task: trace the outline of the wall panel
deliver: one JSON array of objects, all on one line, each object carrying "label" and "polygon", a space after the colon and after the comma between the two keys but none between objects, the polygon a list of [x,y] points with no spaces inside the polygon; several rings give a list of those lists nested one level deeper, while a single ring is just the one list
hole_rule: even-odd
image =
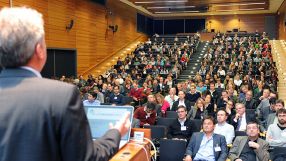
[{"label": "wall panel", "polygon": [[254,32],[257,30],[262,33],[265,29],[264,23],[265,21],[265,15],[263,14],[259,14],[257,15],[234,15],[214,16],[210,16],[206,18],[206,28],[207,28],[209,32],[211,29],[215,29],[215,31],[225,32],[229,30],[231,31],[235,28],[237,28],[241,31]]},{"label": "wall panel", "polygon": [[[136,26],[136,10],[116,0],[108,0],[106,6],[95,3],[90,0],[13,0],[13,6],[28,6],[36,9],[42,13],[44,17],[45,23],[46,37],[47,47],[54,48],[68,48],[77,50],[77,73],[81,73],[91,67],[97,64],[104,59],[120,49],[127,44],[133,42],[136,38],[143,34],[137,33]],[[108,25],[118,25],[118,31],[114,33],[108,28]],[[0,7],[9,6],[9,0],[0,0]],[[67,31],[66,28],[70,23],[71,19],[75,21],[71,30]]]},{"label": "wall panel", "polygon": [[278,12],[280,14],[276,17],[278,17],[278,23],[279,39],[281,39],[286,40],[286,0],[284,0],[284,1],[280,8]]}]

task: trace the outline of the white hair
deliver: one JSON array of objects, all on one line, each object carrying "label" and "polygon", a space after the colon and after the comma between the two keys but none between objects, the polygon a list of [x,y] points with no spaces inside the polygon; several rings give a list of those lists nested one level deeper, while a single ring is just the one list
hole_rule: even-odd
[{"label": "white hair", "polygon": [[26,65],[32,56],[35,50],[36,44],[44,39],[44,24],[42,14],[33,9],[24,7],[16,7],[14,8],[4,8],[0,10],[0,66],[5,67],[16,67]]}]

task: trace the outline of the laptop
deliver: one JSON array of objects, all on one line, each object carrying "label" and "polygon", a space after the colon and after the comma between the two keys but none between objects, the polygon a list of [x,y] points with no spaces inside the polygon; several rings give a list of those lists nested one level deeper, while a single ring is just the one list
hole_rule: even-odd
[{"label": "laptop", "polygon": [[[92,138],[95,140],[103,136],[109,129],[109,125],[111,122],[114,126],[123,116],[127,112],[131,113],[129,119],[132,124],[134,107],[130,106],[119,106],[105,105],[102,105],[98,106],[84,106],[85,111],[88,119],[91,130]],[[131,126],[126,135],[122,137],[120,143],[119,148],[122,148],[125,144],[129,142],[131,130]]]}]

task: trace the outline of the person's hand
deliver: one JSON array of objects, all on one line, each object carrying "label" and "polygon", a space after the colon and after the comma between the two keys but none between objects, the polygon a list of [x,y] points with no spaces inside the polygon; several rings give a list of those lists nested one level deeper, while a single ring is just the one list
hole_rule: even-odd
[{"label": "person's hand", "polygon": [[236,115],[234,119],[237,120],[240,118],[240,114],[236,113]]},{"label": "person's hand", "polygon": [[128,131],[130,127],[131,124],[129,119],[130,115],[130,114],[128,111],[121,119],[120,121],[115,124],[115,125],[114,127],[111,123],[110,126],[111,129],[116,129],[120,132],[121,136],[121,137],[125,135]]},{"label": "person's hand", "polygon": [[185,157],[185,161],[192,161],[192,159],[190,155],[188,155]]},{"label": "person's hand", "polygon": [[257,149],[261,146],[259,144],[252,141],[249,141],[248,143],[250,148],[251,147]]},{"label": "person's hand", "polygon": [[165,114],[165,111],[163,110],[160,111],[164,114]]},{"label": "person's hand", "polygon": [[269,135],[265,136],[268,138],[266,139],[273,140],[273,137]]},{"label": "person's hand", "polygon": [[132,98],[136,101],[137,101],[139,100],[135,97]]},{"label": "person's hand", "polygon": [[235,161],[242,161],[242,160],[238,158],[239,159],[235,159]]}]

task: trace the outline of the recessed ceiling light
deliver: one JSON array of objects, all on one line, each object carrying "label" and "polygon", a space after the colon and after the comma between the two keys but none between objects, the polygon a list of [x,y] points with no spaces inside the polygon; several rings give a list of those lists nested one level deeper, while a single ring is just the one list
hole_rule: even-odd
[{"label": "recessed ceiling light", "polygon": [[[264,8],[251,8],[247,9],[242,9],[228,10],[215,10],[221,12],[226,12],[239,11],[245,11],[258,10],[264,10]],[[235,12],[234,14],[236,14]]]},{"label": "recessed ceiling light", "polygon": [[173,12],[154,12],[157,14],[166,14],[171,13]]},{"label": "recessed ceiling light", "polygon": [[238,9],[241,11],[256,10],[264,10],[266,8],[252,8],[248,9]]},{"label": "recessed ceiling light", "polygon": [[200,11],[176,11],[172,12],[168,11],[166,12],[154,12],[157,14],[162,14],[175,13],[197,13]]},{"label": "recessed ceiling light", "polygon": [[138,1],[133,3],[138,4],[145,4],[160,3],[184,3],[189,1],[187,0],[176,0],[178,1],[172,0],[174,1]]},{"label": "recessed ceiling light", "polygon": [[240,6],[255,5],[262,5],[267,3],[263,2],[260,2],[258,3],[236,3],[222,4],[213,4],[214,6],[218,6],[222,7],[227,6]]},{"label": "recessed ceiling light", "polygon": [[147,9],[165,9],[163,8],[172,9],[176,9],[191,8],[195,8],[195,6],[158,6],[154,7],[147,7]]}]

